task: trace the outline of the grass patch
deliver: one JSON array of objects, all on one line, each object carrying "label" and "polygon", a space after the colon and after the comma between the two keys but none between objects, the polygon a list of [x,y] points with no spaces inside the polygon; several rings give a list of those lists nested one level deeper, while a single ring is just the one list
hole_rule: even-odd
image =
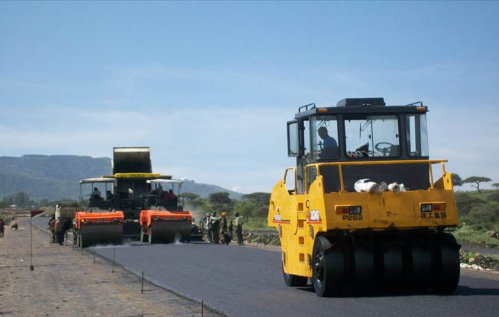
[{"label": "grass patch", "polygon": [[268,227],[267,222],[267,218],[251,218],[251,219],[245,222],[243,226],[244,231],[245,230],[260,230],[271,231],[276,229]]},{"label": "grass patch", "polygon": [[479,246],[487,245],[491,246],[492,245],[499,247],[499,239],[495,238],[490,235],[489,231],[485,230],[475,229],[469,226],[464,226],[452,231],[452,232],[460,244],[475,245],[481,245]]}]

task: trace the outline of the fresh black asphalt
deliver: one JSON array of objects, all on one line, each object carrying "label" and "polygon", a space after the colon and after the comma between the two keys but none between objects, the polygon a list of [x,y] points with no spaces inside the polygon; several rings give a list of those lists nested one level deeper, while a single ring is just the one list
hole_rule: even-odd
[{"label": "fresh black asphalt", "polygon": [[455,294],[447,296],[426,294],[394,295],[376,295],[348,298],[318,298],[310,287],[302,288],[285,287],[282,277],[280,261],[281,256],[280,252],[249,247],[214,245],[199,243],[172,245],[150,245],[134,242],[119,247],[93,247],[97,254],[109,259],[113,257],[114,248],[116,262],[138,275],[144,272],[145,277],[152,282],[186,297],[199,301],[204,300],[205,305],[229,316],[432,316],[497,316],[499,311],[499,275],[495,274],[462,270],[459,288]]}]

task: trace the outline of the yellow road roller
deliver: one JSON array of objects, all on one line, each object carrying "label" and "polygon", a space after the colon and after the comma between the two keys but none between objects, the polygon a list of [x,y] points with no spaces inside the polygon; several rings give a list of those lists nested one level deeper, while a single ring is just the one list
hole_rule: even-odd
[{"label": "yellow road roller", "polygon": [[282,247],[282,264],[284,280],[287,286],[305,286],[310,279],[317,296],[342,296],[380,290],[400,290],[415,289],[440,293],[451,293],[457,288],[460,274],[459,246],[452,234],[445,232],[446,228],[455,227],[458,222],[451,174],[445,168],[445,160],[429,160],[427,124],[427,108],[421,101],[405,105],[387,106],[383,98],[347,98],[339,101],[336,107],[321,107],[311,104],[299,108],[294,120],[287,122],[287,155],[296,159],[296,165],[285,170],[284,176],[272,190],[269,207],[268,225],[277,229]]}]

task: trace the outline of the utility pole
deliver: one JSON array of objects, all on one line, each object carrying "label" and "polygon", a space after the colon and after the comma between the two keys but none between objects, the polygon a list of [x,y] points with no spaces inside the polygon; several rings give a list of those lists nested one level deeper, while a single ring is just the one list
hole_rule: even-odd
[{"label": "utility pole", "polygon": [[33,242],[32,225],[32,219],[33,217],[31,211],[30,214],[30,271],[34,271],[33,260]]}]

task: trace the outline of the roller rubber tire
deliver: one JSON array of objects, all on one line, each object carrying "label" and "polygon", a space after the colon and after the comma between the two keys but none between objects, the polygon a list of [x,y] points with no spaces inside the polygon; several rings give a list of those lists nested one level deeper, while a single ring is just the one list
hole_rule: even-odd
[{"label": "roller rubber tire", "polygon": [[285,273],[284,268],[282,271],[285,284],[290,287],[302,287],[306,286],[307,282],[308,282],[308,278],[306,277],[299,276]]},{"label": "roller rubber tire", "polygon": [[374,286],[375,277],[374,262],[374,258],[372,253],[365,249],[359,247],[355,247],[353,251],[354,264],[353,273],[353,292],[366,291],[371,291]]},{"label": "roller rubber tire", "polygon": [[460,273],[460,258],[459,251],[460,247],[457,243],[453,235],[446,233],[440,236],[436,244],[436,251],[437,259],[431,288],[434,293],[451,294],[457,289],[459,283]]},{"label": "roller rubber tire", "polygon": [[383,253],[383,286],[391,287],[398,286],[402,283],[404,272],[402,250],[400,246],[395,246]]},{"label": "roller rubber tire", "polygon": [[316,295],[320,297],[337,296],[342,295],[345,278],[345,264],[343,252],[342,248],[334,248],[326,237],[321,236],[316,239],[314,247],[312,269],[312,282]]},{"label": "roller rubber tire", "polygon": [[82,235],[80,235],[80,246],[82,249],[88,247],[88,244],[84,242],[86,241],[84,240]]},{"label": "roller rubber tire", "polygon": [[412,280],[411,285],[417,288],[421,288],[428,289],[432,273],[432,254],[431,249],[426,247],[418,245],[411,246],[411,267],[412,269],[410,275]]}]

